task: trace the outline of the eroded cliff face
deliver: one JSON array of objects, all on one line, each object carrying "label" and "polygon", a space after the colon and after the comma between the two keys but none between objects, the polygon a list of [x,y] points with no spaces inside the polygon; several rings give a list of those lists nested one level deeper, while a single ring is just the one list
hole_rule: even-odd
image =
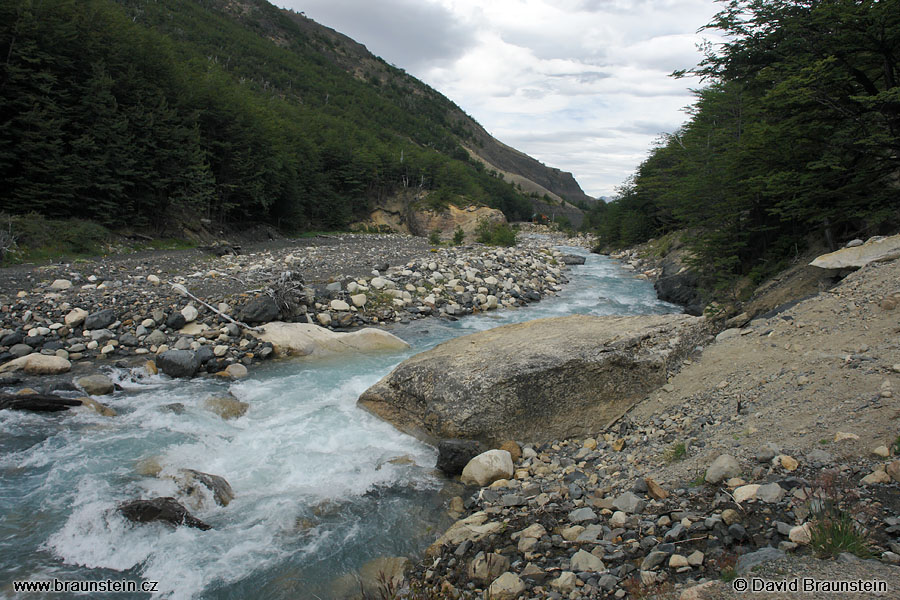
[{"label": "eroded cliff face", "polygon": [[466,234],[466,241],[473,241],[475,232],[482,221],[492,223],[504,223],[508,221],[500,210],[478,205],[461,206],[451,205],[443,210],[420,207],[421,194],[414,197],[395,197],[380,203],[373,209],[367,221],[357,224],[357,228],[387,230],[421,236],[426,236],[436,230],[441,232],[442,239],[450,239],[458,227]]}]

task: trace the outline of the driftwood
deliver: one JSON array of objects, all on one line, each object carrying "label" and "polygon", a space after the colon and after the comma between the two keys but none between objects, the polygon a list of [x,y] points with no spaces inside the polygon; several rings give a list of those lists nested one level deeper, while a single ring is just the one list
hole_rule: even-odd
[{"label": "driftwood", "polygon": [[20,395],[16,394],[0,393],[0,409],[23,410],[37,412],[57,412],[66,410],[74,406],[82,406],[81,400],[65,398],[51,394],[26,394]]},{"label": "driftwood", "polygon": [[240,321],[238,321],[220,311],[216,308],[192,294],[181,284],[173,283],[172,286],[175,290],[195,300],[211,310],[226,320],[245,329],[252,331],[261,332],[264,330],[259,327],[254,327]]}]

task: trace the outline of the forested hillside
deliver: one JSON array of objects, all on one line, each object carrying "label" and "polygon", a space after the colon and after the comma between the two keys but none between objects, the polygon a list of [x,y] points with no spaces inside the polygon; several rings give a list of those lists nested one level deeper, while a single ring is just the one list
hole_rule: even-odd
[{"label": "forested hillside", "polygon": [[463,112],[440,94],[369,54],[367,60],[378,65],[377,74],[366,75],[365,63],[353,74],[333,60],[347,47],[262,0],[56,0],[52,1],[10,0],[0,4],[0,180],[0,210],[12,213],[34,211],[49,217],[78,217],[103,223],[158,230],[179,219],[205,217],[220,223],[258,221],[296,230],[341,227],[365,215],[371,202],[407,188],[436,192],[437,199],[483,203],[503,210],[511,219],[529,218],[532,206],[525,195],[467,154],[461,144],[479,146],[475,126],[458,116]]},{"label": "forested hillside", "polygon": [[730,0],[708,27],[725,31],[728,42],[721,47],[706,47],[702,62],[688,73],[700,74],[706,83],[689,112],[690,119],[681,129],[661,139],[612,203],[598,207],[589,217],[609,246],[628,246],[675,230],[689,230],[686,239],[708,289],[722,289],[737,278],[748,275],[756,281],[782,267],[810,240],[819,239],[830,247],[854,237],[897,232],[900,207],[900,0]]}]

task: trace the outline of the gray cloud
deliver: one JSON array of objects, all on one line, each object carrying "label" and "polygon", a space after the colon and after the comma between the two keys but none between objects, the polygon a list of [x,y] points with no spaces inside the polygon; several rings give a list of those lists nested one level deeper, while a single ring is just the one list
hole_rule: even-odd
[{"label": "gray cloud", "polygon": [[346,2],[331,0],[275,0],[279,5],[297,11],[303,11],[307,17],[336,30],[367,46],[370,51],[391,63],[408,70],[414,70],[421,65],[433,65],[453,61],[467,51],[474,41],[474,34],[448,10],[435,4],[413,0],[379,0],[375,2]]}]

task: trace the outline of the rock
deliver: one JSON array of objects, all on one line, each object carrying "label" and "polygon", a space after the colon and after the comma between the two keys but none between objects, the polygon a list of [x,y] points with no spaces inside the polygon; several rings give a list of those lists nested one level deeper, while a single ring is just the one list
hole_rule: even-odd
[{"label": "rock", "polygon": [[73,308],[64,318],[65,326],[71,329],[83,324],[89,313],[85,310],[80,308]]},{"label": "rock", "polygon": [[687,567],[691,566],[686,557],[682,555],[678,554],[673,554],[669,559],[668,564],[669,568],[676,569]]},{"label": "rock", "polygon": [[595,512],[589,508],[583,507],[570,512],[568,516],[568,520],[573,523],[580,523],[598,520]]},{"label": "rock", "polygon": [[799,464],[797,460],[787,455],[780,455],[775,458],[776,463],[780,465],[785,471],[792,472],[798,468]]},{"label": "rock", "polygon": [[576,574],[570,571],[564,571],[558,578],[551,581],[550,584],[551,588],[564,594],[570,594],[575,589],[578,580]]},{"label": "rock", "polygon": [[188,501],[195,509],[199,510],[206,507],[205,494],[210,494],[215,503],[223,507],[228,505],[234,498],[234,493],[231,487],[225,479],[219,476],[201,472],[191,469],[179,469],[173,477],[180,489],[187,497]]},{"label": "rock", "polygon": [[248,376],[249,372],[247,368],[243,365],[239,363],[234,363],[227,366],[222,373],[226,376],[232,379],[240,379]]},{"label": "rock", "polygon": [[488,536],[495,534],[504,528],[504,524],[499,522],[488,522],[488,515],[483,512],[477,512],[456,522],[428,549],[427,554],[433,557],[444,546],[456,546],[466,541],[478,541]]},{"label": "rock", "polygon": [[502,443],[498,449],[505,450],[510,453],[513,464],[519,461],[521,457],[521,448],[517,442],[509,440]]},{"label": "rock", "polygon": [[648,571],[664,563],[669,555],[668,553],[654,550],[644,557],[640,567],[641,571]]},{"label": "rock", "polygon": [[89,408],[102,416],[113,417],[117,415],[117,413],[114,409],[103,404],[89,397],[78,398],[81,402],[82,406]]},{"label": "rock", "polygon": [[514,469],[510,453],[504,450],[489,450],[471,459],[462,472],[461,481],[466,484],[475,484],[484,487],[500,479],[510,479],[513,475]]},{"label": "rock", "polygon": [[83,324],[85,330],[103,329],[108,327],[116,321],[116,312],[112,309],[104,309],[87,315]]},{"label": "rock", "polygon": [[34,348],[28,344],[20,343],[21,344],[16,344],[10,347],[9,352],[13,357],[17,358],[21,358],[29,355],[34,352]]},{"label": "rock", "polygon": [[687,558],[688,564],[694,567],[699,567],[703,564],[705,557],[704,553],[700,551],[693,551]]},{"label": "rock", "polygon": [[228,420],[241,417],[245,414],[249,408],[249,404],[243,402],[232,396],[212,396],[203,401],[203,407],[218,415],[223,419]]},{"label": "rock", "polygon": [[669,275],[664,269],[663,275],[655,281],[654,286],[659,299],[683,306],[687,315],[702,316],[705,303],[700,292],[700,280],[698,275],[692,268]]},{"label": "rock", "polygon": [[613,507],[628,514],[635,514],[643,512],[646,505],[645,501],[639,498],[633,493],[629,491],[622,494],[615,499],[613,503]]},{"label": "rock", "polygon": [[508,570],[511,561],[505,556],[501,554],[489,553],[479,553],[469,564],[467,573],[470,578],[483,583],[492,581]]},{"label": "rock", "polygon": [[584,265],[587,259],[583,256],[566,254],[559,258],[561,263],[568,265]]},{"label": "rock", "polygon": [[885,467],[885,472],[896,482],[900,483],[900,460],[894,460]]},{"label": "rock", "polygon": [[191,323],[195,321],[199,315],[199,312],[195,306],[189,304],[180,311],[182,315],[185,319],[187,323]]},{"label": "rock", "polygon": [[159,354],[156,358],[156,365],[159,370],[165,374],[173,378],[194,376],[199,369],[201,364],[199,359],[195,352],[188,350],[169,350]]},{"label": "rock", "polygon": [[[15,410],[22,410],[34,412],[58,412],[66,410],[74,406],[78,406],[82,405],[81,400],[65,398],[51,394],[26,393],[12,394],[8,394],[0,392],[0,410],[6,409]],[[34,392],[32,389],[27,391]]]},{"label": "rock", "polygon": [[330,306],[331,310],[344,312],[350,310],[350,305],[346,302],[342,300],[337,299],[330,301]]},{"label": "rock", "polygon": [[351,295],[350,299],[353,305],[358,308],[363,308],[367,301],[367,297],[365,293],[361,293],[359,294]]},{"label": "rock", "polygon": [[805,545],[810,543],[811,539],[810,525],[806,522],[805,524],[791,528],[788,536],[791,542],[798,544]]},{"label": "rock", "polygon": [[408,349],[410,345],[394,335],[382,330],[368,328],[346,333],[339,333],[308,323],[296,323],[270,322],[263,326],[263,333],[253,333],[255,337],[265,342],[270,342],[279,356],[294,356],[315,358],[326,357],[353,352],[393,352]]},{"label": "rock", "polygon": [[738,512],[733,509],[727,509],[722,512],[722,520],[725,524],[729,526],[736,523],[740,522],[740,516]]},{"label": "rock", "polygon": [[180,312],[177,312],[170,314],[166,321],[166,326],[174,330],[179,330],[185,327],[187,323],[186,318]]},{"label": "rock", "polygon": [[120,505],[117,510],[127,519],[133,522],[140,523],[161,522],[175,527],[183,525],[204,530],[212,529],[209,525],[191,515],[186,508],[171,497],[158,497],[147,500],[136,500]]},{"label": "rock", "polygon": [[859,440],[859,436],[857,434],[844,432],[837,432],[834,437],[834,442],[839,442],[848,441]]},{"label": "rock", "polygon": [[98,395],[105,395],[112,394],[115,390],[115,384],[107,375],[97,374],[88,376],[80,377],[75,380],[75,384],[79,387],[86,393],[91,396]]},{"label": "rock", "polygon": [[451,235],[457,228],[462,229],[467,239],[472,239],[482,221],[486,221],[490,223],[506,223],[506,216],[499,210],[483,206],[476,206],[458,207],[452,204],[446,208],[439,210],[423,209],[408,211],[407,220],[410,232],[419,236],[428,236],[434,229]]},{"label": "rock", "polygon": [[713,484],[739,475],[741,471],[740,466],[736,459],[732,456],[722,454],[712,464],[707,471],[705,475],[705,481]]},{"label": "rock", "polygon": [[719,333],[715,338],[717,342],[721,342],[729,339],[734,338],[740,337],[742,331],[738,328],[730,328],[732,329],[727,329]]},{"label": "rock", "polygon": [[880,445],[872,450],[872,453],[879,457],[886,458],[890,457],[890,451],[886,445]]},{"label": "rock", "polygon": [[66,279],[58,279],[51,282],[50,289],[59,291],[66,290],[70,289],[73,285],[71,281]]},{"label": "rock", "polygon": [[274,299],[267,295],[261,295],[247,302],[239,311],[239,320],[243,321],[249,324],[268,323],[278,318],[280,311]]},{"label": "rock", "polygon": [[890,483],[892,479],[884,469],[877,469],[868,475],[862,478],[861,483],[865,485],[869,485]]},{"label": "rock", "polygon": [[600,558],[584,550],[579,550],[571,557],[571,570],[577,572],[602,572],[606,570],[606,566]]},{"label": "rock", "polygon": [[41,375],[58,374],[68,372],[71,368],[71,361],[55,355],[51,356],[37,353],[33,353],[23,357],[17,358],[0,366],[0,373],[6,373],[21,370],[30,375]]},{"label": "rock", "polygon": [[436,468],[451,477],[461,474],[466,465],[476,456],[484,452],[484,446],[479,442],[471,440],[441,440],[438,444],[438,455]]},{"label": "rock", "polygon": [[871,262],[892,260],[900,257],[900,234],[888,237],[871,239],[864,244],[858,246],[846,248],[820,256],[813,260],[809,265],[825,269],[842,269],[863,267]]},{"label": "rock", "polygon": [[[694,337],[702,320],[680,315],[626,317],[577,316],[543,319],[496,328],[450,340],[408,359],[361,396],[358,404],[401,429],[427,439],[462,437],[494,443],[509,439],[540,441],[579,435],[602,427],[625,407],[666,382],[667,363],[695,348]],[[668,342],[678,339],[673,349]]]},{"label": "rock", "polygon": [[756,496],[759,501],[767,503],[777,503],[785,496],[785,490],[777,483],[771,483],[759,486]]},{"label": "rock", "polygon": [[650,477],[643,479],[648,489],[648,493],[653,499],[660,500],[664,500],[669,496],[669,492],[664,489],[657,483]]},{"label": "rock", "polygon": [[734,490],[733,495],[735,502],[740,503],[756,499],[760,485],[754,484],[740,486]]},{"label": "rock", "polygon": [[740,575],[747,574],[755,567],[763,563],[780,559],[786,556],[785,552],[775,548],[767,547],[756,551],[741,555],[738,560],[735,566],[735,571]]},{"label": "rock", "polygon": [[168,339],[165,333],[158,329],[156,329],[147,335],[144,340],[145,344],[159,346],[167,343]]},{"label": "rock", "polygon": [[493,600],[517,600],[525,590],[525,584],[518,576],[510,572],[506,572],[492,582],[488,589],[488,596]]}]

